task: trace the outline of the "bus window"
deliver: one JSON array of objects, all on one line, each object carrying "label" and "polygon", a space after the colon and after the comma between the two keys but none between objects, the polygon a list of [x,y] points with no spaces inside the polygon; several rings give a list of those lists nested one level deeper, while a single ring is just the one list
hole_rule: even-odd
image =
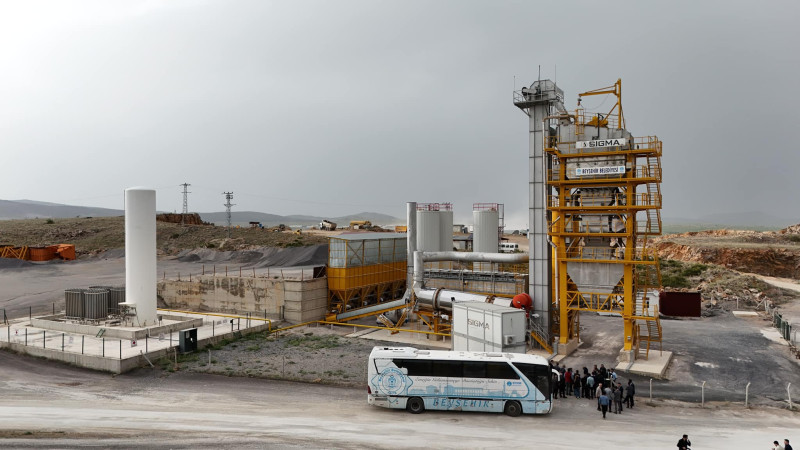
[{"label": "bus window", "polygon": [[432,365],[430,360],[406,360],[396,359],[392,361],[399,368],[407,368],[409,376],[432,376]]},{"label": "bus window", "polygon": [[549,367],[540,365],[520,363],[513,363],[514,366],[522,372],[524,376],[530,380],[534,385],[544,396],[546,400],[550,400],[550,378]]},{"label": "bus window", "polygon": [[462,361],[438,361],[434,360],[432,366],[432,375],[435,377],[443,377],[460,378],[463,376],[462,365]]},{"label": "bus window", "polygon": [[463,364],[463,378],[486,378],[486,363],[482,362],[465,361]]},{"label": "bus window", "polygon": [[508,363],[502,362],[487,362],[486,365],[486,374],[487,378],[501,379],[512,380],[518,380],[519,376]]}]

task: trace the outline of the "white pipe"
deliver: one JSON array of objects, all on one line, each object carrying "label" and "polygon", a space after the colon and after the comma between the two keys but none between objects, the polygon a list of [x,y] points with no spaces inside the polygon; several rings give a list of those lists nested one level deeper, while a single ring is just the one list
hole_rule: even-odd
[{"label": "white pipe", "polygon": [[125,190],[125,249],[126,283],[126,303],[135,304],[137,318],[140,326],[154,325],[157,321],[157,296],[156,287],[157,279],[156,256],[156,190],[140,187],[133,187]]}]

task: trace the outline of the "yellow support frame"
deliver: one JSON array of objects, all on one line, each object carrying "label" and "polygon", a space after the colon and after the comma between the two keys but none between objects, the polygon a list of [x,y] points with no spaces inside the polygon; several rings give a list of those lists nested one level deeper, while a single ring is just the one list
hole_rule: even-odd
[{"label": "yellow support frame", "polygon": [[[556,316],[553,321],[560,344],[567,344],[571,338],[579,337],[579,311],[606,312],[619,314],[623,319],[623,351],[638,350],[640,340],[647,343],[648,355],[651,342],[661,341],[661,329],[656,308],[646,308],[636,304],[638,297],[645,298],[647,289],[659,287],[661,282],[657,256],[648,246],[647,236],[660,234],[661,225],[660,221],[661,195],[660,191],[662,143],[654,136],[632,138],[624,148],[578,149],[576,141],[586,139],[584,132],[587,126],[625,128],[621,99],[621,79],[615,85],[579,94],[579,107],[570,118],[575,123],[575,140],[562,142],[556,137],[545,136],[545,152],[554,162],[553,168],[547,171],[547,184],[558,193],[547,197],[547,208],[550,214],[549,235],[554,245],[554,275],[553,310]],[[623,264],[622,279],[611,293],[581,292],[568,275],[569,262]],[[587,178],[567,177],[567,164],[581,158],[625,157],[626,173]],[[580,98],[594,95],[616,95],[616,102],[608,114],[589,117],[580,105]],[[624,232],[581,227],[579,221],[582,217],[592,215],[625,217]],[[580,201],[573,202],[573,190],[588,188],[618,188],[620,193],[611,205],[581,197]],[[582,247],[582,241],[597,237],[616,238],[624,242],[624,253],[615,248]],[[637,320],[646,322],[656,335],[642,336],[637,325]],[[646,227],[637,225],[637,215],[640,211],[646,215]],[[646,192],[637,192],[638,186],[645,186]],[[581,195],[592,195],[582,191]]]}]

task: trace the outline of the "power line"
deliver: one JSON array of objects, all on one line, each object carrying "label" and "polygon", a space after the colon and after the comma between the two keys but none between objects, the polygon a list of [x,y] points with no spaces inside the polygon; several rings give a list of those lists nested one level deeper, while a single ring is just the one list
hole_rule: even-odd
[{"label": "power line", "polygon": [[228,233],[228,239],[232,238],[231,237],[231,207],[236,205],[231,203],[233,196],[233,192],[223,192],[227,201],[224,205],[226,208],[226,212]]},{"label": "power line", "polygon": [[185,217],[188,213],[188,194],[190,193],[187,189],[191,185],[187,183],[184,183],[180,186],[183,186],[183,202],[182,221],[182,225],[185,225]]}]

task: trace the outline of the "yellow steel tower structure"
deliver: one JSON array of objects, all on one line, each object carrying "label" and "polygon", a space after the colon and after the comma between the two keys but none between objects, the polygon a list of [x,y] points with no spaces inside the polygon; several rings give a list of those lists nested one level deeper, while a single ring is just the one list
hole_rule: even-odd
[{"label": "yellow steel tower structure", "polygon": [[[657,297],[661,281],[656,252],[648,246],[648,236],[661,235],[661,164],[662,144],[656,136],[634,137],[626,130],[621,101],[621,79],[615,85],[580,94],[574,115],[564,110],[545,119],[543,157],[546,161],[546,202],[548,221],[548,233],[554,250],[552,295],[553,303],[552,329],[558,336],[559,351],[573,347],[579,338],[579,311],[607,312],[621,314],[624,324],[624,343],[621,353],[622,360],[634,360],[641,352],[647,357],[652,343],[661,343],[661,326],[658,318]],[[616,100],[611,109],[601,113],[587,111],[580,105],[583,97],[607,94]]]}]

